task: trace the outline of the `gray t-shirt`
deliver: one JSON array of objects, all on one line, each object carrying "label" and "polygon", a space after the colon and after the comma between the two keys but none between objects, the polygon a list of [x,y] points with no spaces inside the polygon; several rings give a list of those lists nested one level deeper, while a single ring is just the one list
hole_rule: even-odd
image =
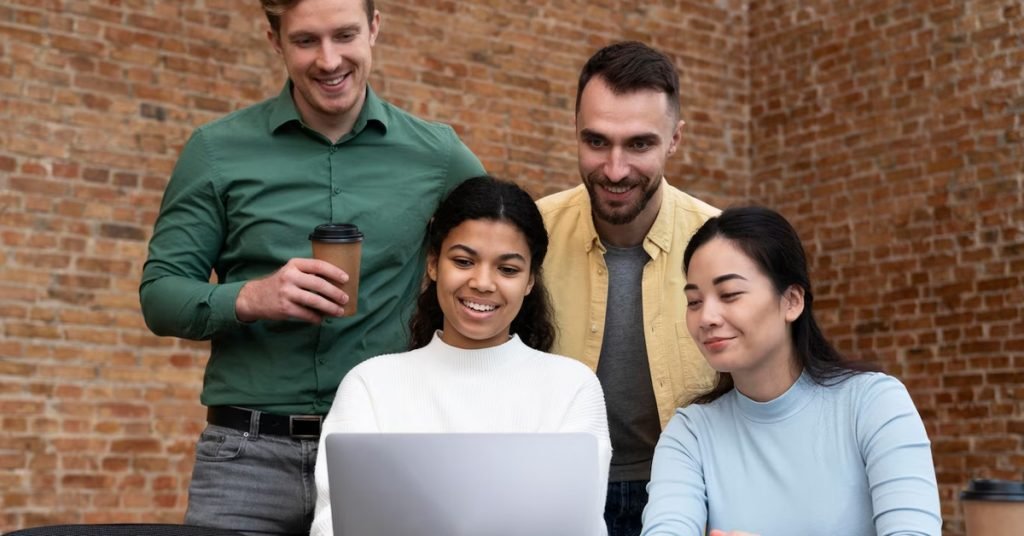
[{"label": "gray t-shirt", "polygon": [[645,343],[641,286],[644,265],[650,260],[642,245],[630,248],[618,248],[606,245],[605,262],[610,276],[604,332],[597,372],[605,394],[613,454],[608,481],[649,480],[654,449],[661,430],[656,400],[654,395]]}]

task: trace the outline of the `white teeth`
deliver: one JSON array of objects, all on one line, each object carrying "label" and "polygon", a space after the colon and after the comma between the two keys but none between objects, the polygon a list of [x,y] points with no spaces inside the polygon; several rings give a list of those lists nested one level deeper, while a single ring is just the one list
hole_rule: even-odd
[{"label": "white teeth", "polygon": [[609,186],[605,186],[606,190],[612,193],[618,194],[627,192],[631,188],[627,186]]},{"label": "white teeth", "polygon": [[321,83],[328,86],[335,86],[340,84],[344,78],[343,75],[342,77],[332,78],[334,79],[321,80]]},{"label": "white teeth", "polygon": [[461,302],[467,307],[473,310],[480,312],[487,312],[495,310],[498,307],[494,305],[488,305],[467,301]]}]

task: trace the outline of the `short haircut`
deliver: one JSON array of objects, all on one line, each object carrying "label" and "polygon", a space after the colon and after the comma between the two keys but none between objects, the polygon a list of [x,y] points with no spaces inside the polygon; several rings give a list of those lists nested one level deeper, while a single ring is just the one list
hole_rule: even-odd
[{"label": "short haircut", "polygon": [[586,85],[593,77],[599,77],[606,82],[615,94],[625,94],[643,90],[652,90],[664,93],[668,101],[670,111],[678,118],[680,113],[679,96],[679,79],[677,71],[671,59],[663,53],[637,41],[625,41],[606,46],[594,54],[583,67],[578,82],[575,110],[579,112],[581,96]]},{"label": "short haircut", "polygon": [[[282,14],[296,5],[303,0],[260,0],[261,5],[267,18],[273,32],[278,33],[280,30],[280,18]],[[367,16],[368,24],[372,22],[373,16],[375,9],[374,4],[374,0],[363,0],[364,6]]]}]

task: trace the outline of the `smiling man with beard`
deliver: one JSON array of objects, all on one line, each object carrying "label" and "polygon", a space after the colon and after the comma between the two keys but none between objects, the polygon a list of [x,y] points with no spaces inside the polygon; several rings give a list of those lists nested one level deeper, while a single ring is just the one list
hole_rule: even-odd
[{"label": "smiling man with beard", "polygon": [[[197,128],[185,145],[165,191],[142,276],[140,295],[145,321],[155,334],[211,342],[200,402],[208,407],[207,424],[198,441],[186,517],[188,524],[228,528],[251,534],[309,534],[315,500],[314,469],[322,422],[342,378],[366,358],[407,349],[406,323],[422,281],[426,224],[442,198],[465,179],[485,173],[479,161],[448,126],[418,119],[381,99],[367,84],[382,18],[371,0],[260,0],[269,24],[267,38],[289,75],[279,95]],[[358,313],[343,316],[354,304],[333,282],[345,282],[350,275],[326,261],[312,259],[308,235],[319,223],[354,223],[363,234]]]},{"label": "smiling man with beard", "polygon": [[691,234],[718,210],[668,184],[664,177],[666,159],[676,151],[681,140],[683,123],[680,116],[678,75],[669,57],[639,42],[625,42],[607,46],[589,59],[580,74],[576,103],[576,123],[579,169],[583,184],[538,201],[550,238],[550,253],[543,266],[548,279],[558,330],[554,352],[581,360],[597,372],[605,391],[613,451],[605,516],[610,536],[639,535],[655,443],[674,409],[711,387],[714,375],[692,341],[685,324],[686,302],[682,255]]}]

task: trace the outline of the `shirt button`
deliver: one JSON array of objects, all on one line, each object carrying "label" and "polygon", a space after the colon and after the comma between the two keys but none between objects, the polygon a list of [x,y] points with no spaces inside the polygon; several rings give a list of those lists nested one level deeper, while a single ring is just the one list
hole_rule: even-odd
[{"label": "shirt button", "polygon": [[603,275],[605,272],[603,268],[599,268],[598,267],[597,272],[599,275]]},{"label": "shirt button", "polygon": [[592,324],[591,327],[591,331],[592,333],[596,333],[598,330],[598,328],[596,324]]},{"label": "shirt button", "polygon": [[337,147],[335,146],[331,146],[329,150],[330,153],[334,153],[337,151]]},{"label": "shirt button", "polygon": [[342,190],[340,187],[336,187],[333,189],[333,193],[336,195],[340,195],[340,194]]}]

